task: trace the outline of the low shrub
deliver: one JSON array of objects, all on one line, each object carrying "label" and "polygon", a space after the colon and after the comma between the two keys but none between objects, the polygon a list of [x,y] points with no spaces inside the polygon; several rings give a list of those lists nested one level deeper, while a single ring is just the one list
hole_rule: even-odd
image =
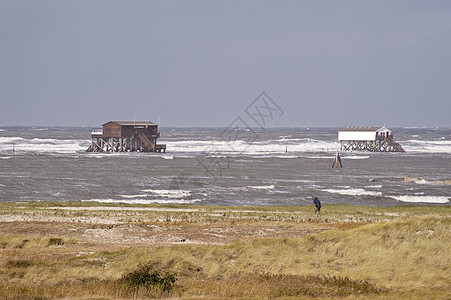
[{"label": "low shrub", "polygon": [[64,242],[62,238],[50,238],[48,244],[48,246],[57,245],[57,246],[62,245],[64,245]]},{"label": "low shrub", "polygon": [[122,276],[119,281],[125,288],[127,294],[133,293],[133,295],[156,296],[153,294],[160,292],[165,293],[169,293],[174,286],[177,279],[175,274],[167,272],[163,274],[159,270],[154,270],[152,266],[148,265],[142,265],[136,270]]}]

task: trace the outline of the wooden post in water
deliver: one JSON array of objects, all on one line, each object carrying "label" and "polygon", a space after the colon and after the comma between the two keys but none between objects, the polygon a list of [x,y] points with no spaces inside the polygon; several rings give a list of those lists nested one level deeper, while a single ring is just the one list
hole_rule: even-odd
[{"label": "wooden post in water", "polygon": [[338,150],[337,149],[336,154],[332,165],[332,169],[335,165],[337,169],[338,167],[338,163],[342,169],[342,165],[341,158],[340,158]]}]

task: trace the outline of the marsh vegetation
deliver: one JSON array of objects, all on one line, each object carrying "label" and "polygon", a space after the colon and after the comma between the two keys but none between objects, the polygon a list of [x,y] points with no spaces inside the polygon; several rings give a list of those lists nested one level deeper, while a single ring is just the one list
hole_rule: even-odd
[{"label": "marsh vegetation", "polygon": [[449,206],[366,207],[337,205],[324,206],[321,217],[314,216],[311,207],[224,207],[202,206],[126,206],[73,202],[0,203],[0,295],[5,299],[99,298],[105,299],[143,298],[275,298],[279,297],[316,298],[425,298],[451,298],[450,260],[451,238],[451,211]]}]

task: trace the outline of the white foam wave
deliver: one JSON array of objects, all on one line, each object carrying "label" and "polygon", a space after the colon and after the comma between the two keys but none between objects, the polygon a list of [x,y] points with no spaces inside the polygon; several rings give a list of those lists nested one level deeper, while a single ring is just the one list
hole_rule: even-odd
[{"label": "white foam wave", "polygon": [[403,195],[405,196],[388,196],[396,200],[404,202],[415,203],[439,203],[443,204],[449,202],[449,197],[443,196],[419,196],[417,195],[413,196],[407,195]]},{"label": "white foam wave", "polygon": [[86,152],[86,157],[91,158],[105,158],[110,156],[110,153],[98,153],[88,152],[87,154]]},{"label": "white foam wave", "polygon": [[406,142],[418,144],[429,145],[451,145],[451,141],[449,140],[443,140],[443,139],[439,141],[435,140],[407,140]]},{"label": "white foam wave", "polygon": [[9,156],[3,156],[5,157],[0,157],[0,159],[5,159],[3,160],[11,159],[11,157]]},{"label": "white foam wave", "polygon": [[119,195],[120,197],[129,199],[134,198],[144,198],[148,197],[148,194],[139,194],[135,195]]},{"label": "white foam wave", "polygon": [[298,157],[300,156],[293,155],[273,155],[272,158],[290,159],[300,158]]},{"label": "white foam wave", "polygon": [[323,189],[322,191],[328,192],[329,193],[333,193],[342,195],[359,196],[382,196],[382,193],[380,192],[373,191],[369,191],[362,189],[358,188],[352,189],[354,188],[350,188],[348,189]]},{"label": "white foam wave", "polygon": [[271,190],[275,188],[275,185],[265,185],[263,186],[247,186],[247,188],[256,189],[260,189],[260,190],[262,189],[267,190]]},{"label": "white foam wave", "polygon": [[10,152],[14,149],[15,152],[19,153],[26,152],[49,153],[74,153],[86,150],[90,143],[89,140],[69,140],[47,139],[35,138],[31,139],[27,139],[19,137],[0,137],[0,152]]},{"label": "white foam wave", "polygon": [[324,141],[308,138],[292,138],[282,137],[280,138],[274,141],[274,142],[286,144],[291,144],[308,143],[321,143]]},{"label": "white foam wave", "polygon": [[288,152],[322,152],[335,151],[339,146],[338,142],[332,141],[312,141],[294,144],[287,144],[274,141],[256,142],[247,142],[242,140],[230,141],[174,141],[167,145],[173,153],[181,152],[200,153],[216,153],[232,154],[255,155],[276,154],[280,154]]},{"label": "white foam wave", "polygon": [[276,155],[272,154],[274,155],[259,155],[259,158],[272,158],[289,159],[295,159],[301,157],[297,155],[282,155],[274,154]]},{"label": "white foam wave", "polygon": [[340,155],[341,158],[344,159],[351,159],[358,160],[363,159],[367,159],[371,156],[358,155],[352,156],[344,156]]},{"label": "white foam wave", "polygon": [[[348,159],[355,160],[366,159],[370,158],[370,156],[362,155],[354,155],[348,156],[344,155],[340,155],[340,158],[343,159],[347,160]],[[302,156],[302,157],[314,159],[328,159],[333,160],[335,156],[331,156],[327,155],[329,156]]]},{"label": "white foam wave", "polygon": [[5,144],[12,144],[20,142],[26,140],[20,137],[0,137],[0,145]]},{"label": "white foam wave", "polygon": [[168,198],[183,198],[191,196],[191,191],[185,190],[160,190],[148,189],[144,189],[140,191],[144,192],[151,193],[156,196]]},{"label": "white foam wave", "polygon": [[46,128],[31,128],[28,130],[35,131],[47,131],[50,129]]},{"label": "white foam wave", "polygon": [[371,186],[366,186],[367,188],[371,188],[378,189],[382,188],[382,185],[372,185],[374,186],[369,185]]},{"label": "white foam wave", "polygon": [[400,143],[407,152],[418,152],[439,153],[451,153],[451,141],[449,140],[408,140]]},{"label": "white foam wave", "polygon": [[82,202],[89,202],[110,203],[114,203],[135,204],[193,204],[202,200],[199,199],[186,200],[182,199],[150,199],[152,200],[144,199],[132,199],[134,200],[128,199],[91,199],[89,200],[82,200]]},{"label": "white foam wave", "polygon": [[[282,137],[273,140],[261,141],[231,140],[189,140],[176,140],[166,142],[171,153],[189,153],[194,155],[202,153],[213,154],[218,155],[223,154],[228,155],[232,154],[255,155],[278,155],[277,158],[296,158],[296,155],[291,154],[291,156],[287,153],[313,152],[311,153],[326,152],[335,152],[340,146],[339,142],[335,140],[320,140],[308,138],[292,138]],[[20,152],[46,152],[69,153],[80,152],[85,150],[89,147],[90,143],[89,137],[82,140],[43,138],[33,138],[29,139],[16,136],[17,137],[0,137],[0,152],[11,151],[15,146],[15,151]],[[451,140],[442,139],[438,140],[427,140],[412,139],[399,142],[407,152],[451,153]],[[370,156],[364,155],[343,155],[342,159],[366,159]],[[162,159],[173,159],[173,155],[162,155]],[[325,157],[310,157],[324,159]]]}]

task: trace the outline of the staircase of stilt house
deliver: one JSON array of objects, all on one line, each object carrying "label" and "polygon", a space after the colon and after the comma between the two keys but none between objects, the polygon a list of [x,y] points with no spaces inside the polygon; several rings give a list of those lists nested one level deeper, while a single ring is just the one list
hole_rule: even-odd
[{"label": "staircase of stilt house", "polygon": [[154,150],[155,146],[143,132],[139,132],[138,135],[143,144],[143,151],[146,152],[154,152]]},{"label": "staircase of stilt house", "polygon": [[391,136],[386,137],[386,139],[389,146],[393,147],[395,153],[396,152],[405,152],[405,151],[401,145],[399,143],[395,142]]}]

